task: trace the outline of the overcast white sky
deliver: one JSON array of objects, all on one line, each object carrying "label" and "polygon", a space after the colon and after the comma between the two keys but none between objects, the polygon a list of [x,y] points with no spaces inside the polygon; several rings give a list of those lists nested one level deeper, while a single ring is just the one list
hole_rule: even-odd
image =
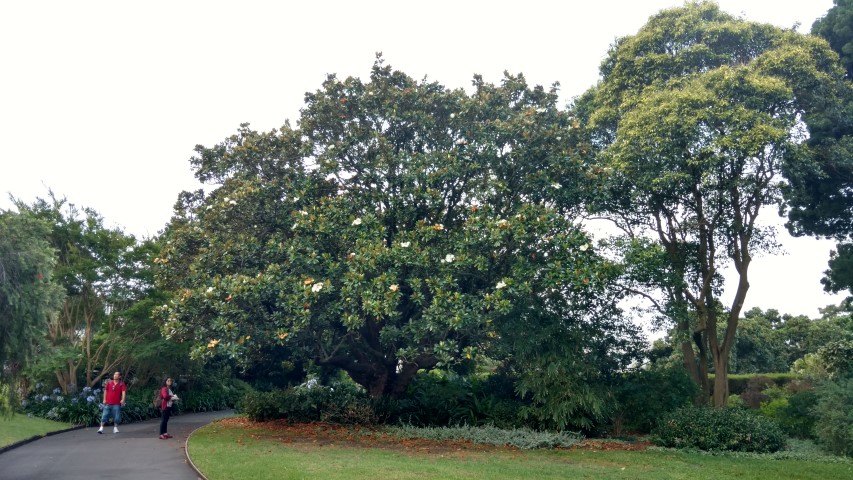
[{"label": "overcast white sky", "polygon": [[[235,132],[240,123],[249,121],[254,129],[269,130],[297,117],[305,92],[318,89],[326,74],[367,77],[377,51],[383,52],[387,63],[418,79],[426,76],[449,87],[468,87],[473,74],[480,73],[489,81],[499,81],[504,70],[524,73],[530,83],[548,85],[560,81],[564,104],[590,87],[598,79],[598,66],[615,38],[633,34],[658,10],[682,4],[679,0],[522,1],[311,1],[297,5],[278,1],[51,1],[27,0],[0,3],[0,209],[9,207],[8,192],[29,202],[51,190],[78,205],[99,210],[109,226],[118,226],[139,237],[156,235],[168,221],[179,191],[199,189],[187,162],[196,143],[210,146]],[[775,308],[784,313],[817,315],[817,308],[838,302],[844,296],[824,294],[819,283],[833,242],[792,238],[781,232],[788,255],[762,258],[753,263],[747,307]],[[832,0],[719,0],[722,9],[752,20],[808,31],[814,21],[832,7]]]}]

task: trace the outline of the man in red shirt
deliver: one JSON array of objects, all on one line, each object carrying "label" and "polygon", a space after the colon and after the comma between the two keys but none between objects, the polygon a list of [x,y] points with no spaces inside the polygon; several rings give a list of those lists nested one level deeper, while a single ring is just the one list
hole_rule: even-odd
[{"label": "man in red shirt", "polygon": [[103,401],[104,407],[99,430],[96,432],[102,435],[104,426],[108,419],[112,416],[114,423],[113,433],[119,433],[118,426],[121,420],[121,407],[125,405],[126,389],[126,385],[121,380],[121,376],[120,372],[115,372],[112,380],[107,381],[104,387],[104,394]]}]

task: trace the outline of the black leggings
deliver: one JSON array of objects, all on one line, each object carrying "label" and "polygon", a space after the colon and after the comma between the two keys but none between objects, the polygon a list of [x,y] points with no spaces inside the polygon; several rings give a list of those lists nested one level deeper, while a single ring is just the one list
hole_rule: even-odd
[{"label": "black leggings", "polygon": [[167,433],[167,425],[170,417],[171,411],[171,407],[167,407],[167,408],[161,411],[160,434],[161,435]]}]

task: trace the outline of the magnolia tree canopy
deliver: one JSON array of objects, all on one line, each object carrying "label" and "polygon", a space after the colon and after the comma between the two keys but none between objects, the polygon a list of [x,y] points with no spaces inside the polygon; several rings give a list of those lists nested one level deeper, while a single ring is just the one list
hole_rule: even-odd
[{"label": "magnolia tree canopy", "polygon": [[174,298],[160,310],[165,334],[195,342],[194,355],[251,358],[253,350],[273,347],[290,349],[292,355],[344,370],[374,396],[401,394],[417,371],[472,361],[485,354],[519,367],[519,390],[543,402],[556,401],[562,409],[550,416],[565,418],[596,403],[592,390],[566,388],[625,365],[639,337],[620,320],[609,287],[616,269],[596,253],[589,236],[574,223],[588,178],[569,145],[573,130],[570,118],[556,108],[557,89],[529,88],[522,76],[507,75],[499,86],[475,77],[471,94],[425,80],[418,82],[376,60],[368,81],[330,76],[319,91],[308,94],[297,126],[260,134],[243,125],[237,134],[212,148],[198,147],[192,161],[199,179],[217,186],[210,192],[182,193],[165,234],[165,248],[158,259],[160,284],[174,291]]}]

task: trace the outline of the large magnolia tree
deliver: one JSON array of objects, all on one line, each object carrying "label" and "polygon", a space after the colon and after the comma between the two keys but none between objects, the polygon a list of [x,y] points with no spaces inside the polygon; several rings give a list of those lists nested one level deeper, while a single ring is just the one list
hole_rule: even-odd
[{"label": "large magnolia tree", "polygon": [[[685,364],[708,394],[706,365],[710,359],[715,371],[713,404],[725,405],[728,395],[728,364],[742,307],[750,285],[749,272],[754,254],[774,248],[773,231],[761,227],[757,220],[764,207],[781,204],[782,175],[787,169],[803,171],[830,158],[832,151],[814,149],[804,142],[810,134],[803,121],[811,115],[838,107],[844,94],[843,71],[826,41],[767,25],[748,22],[725,13],[713,2],[697,2],[658,13],[635,35],[618,40],[601,66],[601,82],[577,101],[574,112],[589,125],[588,143],[603,192],[593,207],[613,220],[644,253],[633,252],[634,257],[658,268],[658,275],[636,275],[660,291],[658,306],[681,333]],[[723,267],[732,266],[736,274],[731,301],[722,306]]]},{"label": "large magnolia tree", "polygon": [[279,346],[320,365],[343,369],[373,396],[401,395],[416,371],[471,361],[486,352],[521,365],[519,391],[559,406],[546,415],[564,419],[602,400],[586,381],[623,364],[633,345],[628,327],[621,325],[607,287],[614,272],[595,252],[587,235],[573,223],[584,181],[568,145],[569,119],[556,108],[557,89],[529,88],[522,76],[507,76],[497,87],[475,76],[471,95],[426,80],[419,82],[385,65],[379,57],[367,81],[329,76],[319,91],[307,94],[298,126],[260,134],[244,125],[237,134],[212,148],[199,147],[192,161],[199,179],[217,186],[210,192],[182,193],[164,237],[165,247],[159,259],[161,284],[176,294],[161,310],[166,335],[195,342],[195,356],[225,355],[243,360],[259,349]]}]

